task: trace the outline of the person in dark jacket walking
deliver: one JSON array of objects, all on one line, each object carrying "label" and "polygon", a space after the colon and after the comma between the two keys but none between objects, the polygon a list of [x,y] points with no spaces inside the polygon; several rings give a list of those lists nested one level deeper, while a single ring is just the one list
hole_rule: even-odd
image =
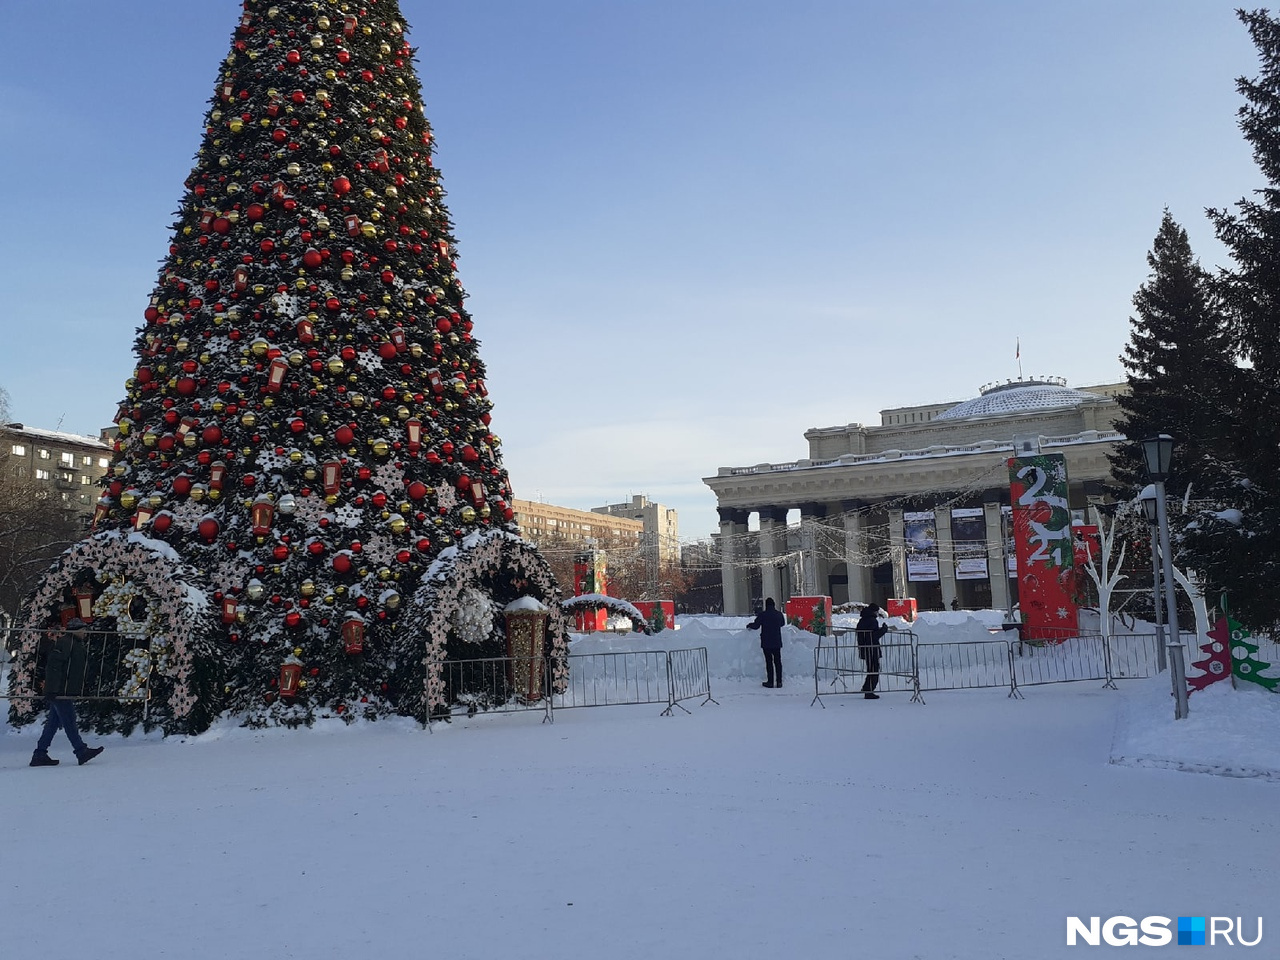
[{"label": "person in dark jacket walking", "polygon": [[760,644],[765,657],[767,680],[761,685],[768,688],[781,688],[783,684],[781,653],[782,644],[781,629],[785,622],[784,616],[776,608],[773,598],[766,598],[765,608],[758,613],[752,623],[747,625],[747,629],[760,630],[761,635]]},{"label": "person in dark jacket walking", "polygon": [[104,751],[102,746],[89,748],[78,733],[73,697],[81,695],[88,657],[83,635],[88,626],[81,619],[72,619],[63,633],[51,641],[43,640],[37,656],[36,677],[37,683],[47,700],[48,716],[30,762],[31,766],[56,766],[60,761],[49,756],[48,750],[57,731],[61,728],[72,746],[79,764],[83,765]]},{"label": "person in dark jacket walking", "polygon": [[866,664],[866,675],[862,689],[865,699],[878,699],[878,695],[874,691],[878,685],[881,660],[880,638],[888,631],[888,625],[879,623],[878,616],[880,609],[876,603],[869,603],[863,609],[855,628],[858,646],[858,655]]}]

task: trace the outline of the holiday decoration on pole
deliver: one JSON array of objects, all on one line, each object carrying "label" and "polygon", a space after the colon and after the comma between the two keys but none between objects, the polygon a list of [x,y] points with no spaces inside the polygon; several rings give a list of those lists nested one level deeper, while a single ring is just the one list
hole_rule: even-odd
[{"label": "holiday decoration on pole", "polygon": [[[256,724],[298,724],[335,711],[345,718],[401,713],[427,719],[448,696],[435,671],[443,656],[502,654],[502,606],[520,596],[533,596],[550,608],[549,643],[559,650],[568,638],[557,587],[544,560],[516,534],[500,439],[492,431],[486,373],[456,270],[456,247],[410,47],[397,0],[320,4],[307,0],[246,0],[217,79],[168,250],[135,338],[136,363],[116,419],[119,435],[91,538],[69,550],[51,576],[43,607],[27,609],[28,624],[45,623],[86,570],[101,584],[112,578],[109,544],[130,536],[161,573],[154,588],[186,597],[191,676],[173,687],[171,716],[196,725],[229,710]],[[478,648],[455,635],[457,603],[476,589],[487,595],[496,629]],[[353,622],[363,625],[359,654],[348,653]]]}]

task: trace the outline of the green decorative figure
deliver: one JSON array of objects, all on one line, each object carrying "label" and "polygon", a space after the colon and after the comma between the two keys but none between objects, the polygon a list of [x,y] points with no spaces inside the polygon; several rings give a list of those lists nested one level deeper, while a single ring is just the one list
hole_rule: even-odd
[{"label": "green decorative figure", "polygon": [[818,636],[826,636],[828,632],[828,624],[825,609],[825,604],[820,602],[814,606],[809,631]]},{"label": "green decorative figure", "polygon": [[655,602],[650,617],[650,624],[653,632],[658,633],[665,629],[665,614],[660,602]]},{"label": "green decorative figure", "polygon": [[1258,645],[1250,642],[1250,631],[1228,615],[1228,623],[1230,630],[1230,645],[1233,667],[1233,674],[1235,678],[1262,686],[1274,692],[1280,684],[1280,678],[1262,676],[1261,673],[1272,666],[1269,662],[1263,661],[1256,656],[1259,649]]}]

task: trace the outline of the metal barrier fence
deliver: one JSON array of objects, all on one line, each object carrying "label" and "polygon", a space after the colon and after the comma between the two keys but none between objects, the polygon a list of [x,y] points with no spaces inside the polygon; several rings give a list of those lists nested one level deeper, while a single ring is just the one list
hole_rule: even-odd
[{"label": "metal barrier fence", "polygon": [[[833,642],[829,645],[822,644],[821,637],[814,651],[814,684],[815,694],[811,704],[817,703],[825,708],[822,697],[828,695],[839,695],[863,692],[861,685],[853,687],[854,682],[868,678],[868,661],[861,658],[859,646],[852,641],[852,631],[842,631],[832,635]],[[917,635],[907,631],[897,631],[892,634],[893,642],[879,644],[879,681],[875,689],[879,693],[911,692],[911,702],[921,702],[917,652],[919,647]]]},{"label": "metal barrier fence", "polygon": [[[988,640],[921,643],[914,633],[900,631],[887,635],[900,641],[882,645],[880,692],[912,690],[912,701],[924,702],[921,693],[931,691],[1008,687],[1010,697],[1021,697],[1020,687],[1095,680],[1113,687],[1115,680],[1147,678],[1158,674],[1158,637],[1153,634],[1135,634],[1104,638],[1100,635],[1078,635],[1050,643],[1021,640],[1006,635]],[[858,656],[850,631],[839,631],[830,645],[819,644],[815,649],[815,702],[821,703],[824,681],[829,681],[827,693],[850,693],[849,682],[866,674],[866,665]],[[1182,633],[1183,642],[1193,649],[1196,642],[1195,634]]]},{"label": "metal barrier fence", "polygon": [[672,708],[677,707],[689,713],[680,701],[701,697],[704,698],[700,705],[704,706],[708,703],[718,703],[711,695],[707,649],[703,647],[669,651],[667,656],[668,662],[668,675],[670,679],[670,703],[664,714],[671,715]]},{"label": "metal barrier fence", "polygon": [[668,655],[664,650],[638,652],[608,652],[569,656],[565,659],[569,667],[566,690],[554,696],[554,709],[632,704],[670,704],[670,681],[667,667]]},{"label": "metal barrier fence", "polygon": [[[137,640],[117,632],[97,631],[83,631],[79,636],[86,649],[85,662],[79,676],[68,678],[68,688],[82,691],[75,696],[57,698],[90,701],[141,702],[144,706],[144,715],[150,699],[150,682],[153,666],[152,657],[148,648]],[[24,651],[22,658],[35,651],[42,639],[53,640],[62,634],[60,630],[12,628],[8,631],[7,644],[13,651]],[[10,692],[7,682],[0,690],[0,699],[23,700],[43,699],[43,693],[36,690]],[[16,664],[9,664],[10,671]]]},{"label": "metal barrier fence", "polygon": [[978,689],[1002,687],[1010,687],[1010,696],[1014,695],[1014,674],[1009,640],[1001,639],[932,643],[919,645],[918,659],[921,690],[936,691],[954,689]]},{"label": "metal barrier fence", "polygon": [[661,715],[670,715],[676,706],[688,713],[681,701],[703,696],[703,705],[716,702],[711,695],[706,647],[668,651],[607,652],[564,657],[569,671],[563,690],[553,692],[552,677],[555,661],[549,658],[495,658],[443,661],[438,665],[445,688],[446,712],[432,719],[445,719],[461,709],[470,717],[479,712],[505,713],[543,711],[543,722],[554,722],[554,711],[595,706],[666,704]]}]

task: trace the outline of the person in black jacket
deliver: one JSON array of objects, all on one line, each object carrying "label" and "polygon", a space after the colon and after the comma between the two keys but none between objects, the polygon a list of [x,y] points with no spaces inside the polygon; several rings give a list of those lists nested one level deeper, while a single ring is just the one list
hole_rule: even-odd
[{"label": "person in black jacket", "polygon": [[878,699],[878,695],[874,691],[878,685],[881,656],[880,638],[887,632],[889,626],[879,623],[878,616],[880,609],[876,603],[869,603],[863,609],[855,628],[858,646],[858,655],[866,664],[866,675],[862,689],[865,699]]},{"label": "person in black jacket", "polygon": [[48,709],[47,719],[30,762],[31,766],[57,766],[59,761],[49,756],[48,750],[57,731],[62,728],[81,766],[103,752],[103,747],[88,748],[78,732],[73,697],[81,695],[88,657],[83,635],[88,626],[81,619],[72,619],[63,633],[52,640],[42,640],[37,655],[36,676],[37,684],[46,698]]},{"label": "person in black jacket", "polygon": [[773,598],[767,598],[764,609],[758,612],[753,622],[747,625],[747,629],[755,630],[759,629],[761,633],[760,644],[765,657],[767,680],[761,685],[768,688],[781,688],[783,679],[781,657],[782,640],[781,629],[785,622],[785,618],[776,608]]}]

